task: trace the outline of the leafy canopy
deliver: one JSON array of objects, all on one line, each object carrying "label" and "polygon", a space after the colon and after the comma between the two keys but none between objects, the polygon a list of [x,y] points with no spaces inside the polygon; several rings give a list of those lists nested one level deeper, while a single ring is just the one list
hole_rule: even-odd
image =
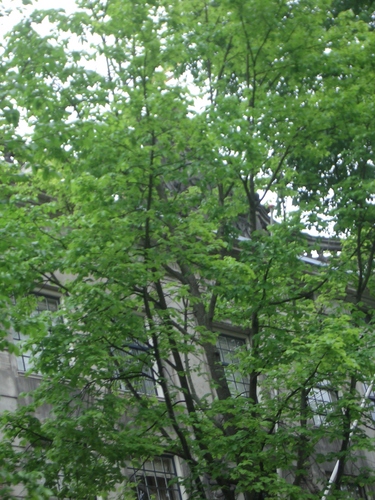
[{"label": "leafy canopy", "polygon": [[[266,498],[318,499],[326,484],[323,462],[340,460],[339,474],[330,492],[331,498],[344,498],[345,476],[357,454],[373,450],[373,442],[365,437],[364,426],[373,424],[361,406],[356,384],[373,378],[372,306],[374,237],[373,88],[374,33],[368,19],[342,2],[324,0],[170,1],[81,0],[71,16],[62,10],[34,11],[9,32],[2,47],[0,95],[1,198],[0,249],[2,347],[19,354],[19,347],[8,343],[9,328],[26,335],[39,381],[29,378],[32,395],[23,395],[18,410],[2,417],[6,440],[0,456],[8,465],[0,481],[10,488],[21,482],[32,498],[90,498],[116,490],[121,499],[129,490],[125,468],[166,453],[181,457],[190,473],[182,481],[191,498],[209,498],[209,490],[219,490],[229,500],[242,491],[247,500]],[[215,350],[218,334],[234,327],[247,341],[225,373]],[[325,414],[326,425],[315,427],[307,395],[327,381],[341,397],[316,411]],[[35,295],[49,285],[61,294],[61,312],[34,316]],[[231,393],[230,376],[248,380],[247,398]],[[323,243],[302,234],[306,226],[334,238]],[[360,486],[374,482],[373,472],[362,468],[356,480]],[[277,224],[270,225],[264,204],[274,200]],[[311,251],[320,253],[320,266],[308,264]],[[322,438],[328,443],[329,455],[317,451]],[[20,452],[8,445],[15,440],[26,447]],[[350,427],[358,418],[361,424],[351,438]]]}]

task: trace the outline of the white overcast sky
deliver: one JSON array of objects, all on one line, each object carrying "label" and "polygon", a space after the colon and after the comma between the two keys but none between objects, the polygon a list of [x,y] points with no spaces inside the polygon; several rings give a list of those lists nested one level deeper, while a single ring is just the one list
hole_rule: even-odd
[{"label": "white overcast sky", "polygon": [[75,0],[36,0],[30,5],[24,6],[21,0],[0,0],[0,13],[1,15],[0,22],[2,34],[10,30],[12,26],[20,20],[21,16],[19,9],[21,9],[30,12],[35,9],[43,9],[62,8],[69,12],[75,11]]}]

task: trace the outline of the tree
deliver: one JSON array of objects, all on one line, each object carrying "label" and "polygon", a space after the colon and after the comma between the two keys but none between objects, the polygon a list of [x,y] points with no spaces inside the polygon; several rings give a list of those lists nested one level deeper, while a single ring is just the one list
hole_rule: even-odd
[{"label": "tree", "polygon": [[[7,37],[2,60],[2,227],[1,252],[3,348],[19,350],[7,340],[9,328],[28,336],[27,349],[33,352],[33,371],[42,374],[41,381],[17,411],[3,415],[4,448],[12,460],[3,484],[23,482],[35,489],[41,476],[40,496],[64,498],[92,498],[116,490],[121,498],[133,495],[124,468],[167,453],[181,457],[190,472],[181,481],[191,499],[205,499],[218,489],[227,500],[242,492],[247,500],[268,498],[319,499],[326,485],[324,474],[317,478],[312,471],[339,460],[338,474],[329,492],[330,498],[344,498],[347,467],[374,446],[365,429],[373,424],[356,388],[372,381],[374,352],[372,327],[374,251],[373,206],[373,31],[350,10],[337,14],[336,3],[282,0],[133,2],[81,0],[72,16],[58,10],[36,11],[21,21]],[[220,363],[216,346],[220,332],[236,327],[248,340],[227,368]],[[47,285],[57,288],[62,296],[60,311],[33,314],[39,299],[35,293]],[[340,397],[315,409],[309,402],[316,389],[338,391]],[[266,228],[263,203],[274,195],[279,222]],[[358,465],[357,485],[373,484],[374,472]],[[301,233],[306,226],[337,238],[325,243]],[[240,376],[247,381],[246,398],[234,393],[229,381]],[[312,266],[306,256],[326,248],[322,265]],[[155,380],[163,394],[160,399],[152,388]],[[17,126],[27,123],[29,133],[21,134]],[[21,453],[7,443],[21,442]],[[317,413],[324,425],[312,425]],[[360,421],[353,435],[352,423]],[[48,24],[49,34],[40,31]]]}]

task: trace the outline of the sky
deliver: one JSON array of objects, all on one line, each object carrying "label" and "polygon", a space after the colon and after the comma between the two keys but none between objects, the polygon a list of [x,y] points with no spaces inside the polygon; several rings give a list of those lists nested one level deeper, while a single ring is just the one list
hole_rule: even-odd
[{"label": "sky", "polygon": [[3,34],[10,29],[12,25],[16,24],[21,17],[20,9],[30,12],[35,9],[40,9],[63,8],[68,12],[72,12],[75,8],[75,0],[35,0],[29,5],[23,5],[23,1],[28,4],[28,0],[1,0],[0,7],[0,12],[1,16],[0,23],[2,30],[2,34]]}]

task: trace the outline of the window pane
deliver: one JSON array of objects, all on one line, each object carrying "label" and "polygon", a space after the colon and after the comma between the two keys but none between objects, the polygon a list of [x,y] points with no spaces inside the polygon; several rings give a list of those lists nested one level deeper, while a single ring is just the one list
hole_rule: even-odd
[{"label": "window pane", "polygon": [[58,310],[59,306],[59,299],[55,297],[52,297],[40,295],[36,295],[37,301],[36,311],[39,312],[47,311],[54,312]]},{"label": "window pane", "polygon": [[[374,420],[375,422],[375,396],[374,385],[368,396],[368,408],[370,412],[372,420]],[[364,383],[363,382],[363,386],[364,394],[366,394],[368,388],[368,384]]]},{"label": "window pane", "polygon": [[[220,335],[217,341],[217,348],[219,352],[221,362],[223,363],[224,367],[230,365],[234,366],[239,364],[239,360],[236,354],[241,347],[245,346],[245,340],[234,337],[230,337],[226,335]],[[226,377],[230,390],[233,395],[238,394],[246,395],[249,390],[249,382],[248,378],[243,376],[239,371],[233,371],[233,369],[225,368]]]},{"label": "window pane", "polygon": [[172,458],[166,457],[159,457],[151,461],[145,462],[142,468],[137,470],[129,468],[130,471],[134,471],[131,477],[131,481],[135,483],[136,492],[138,500],[150,500],[154,498],[158,500],[181,500],[179,488],[177,484],[170,484],[170,480],[177,477]]},{"label": "window pane", "polygon": [[[334,400],[333,396],[333,392],[321,387],[315,387],[310,390],[308,397],[308,403],[314,415],[313,414],[314,425],[319,426],[325,423],[327,415],[330,410],[329,406]],[[330,384],[326,383],[322,383],[323,387]]]},{"label": "window pane", "polygon": [[[42,312],[47,311],[54,312],[58,310],[59,306],[59,299],[55,297],[50,297],[48,296],[36,295],[38,302],[35,311],[34,315]],[[31,355],[31,351],[24,351],[21,355],[17,357],[17,367],[19,371],[26,371],[32,369]],[[22,348],[22,341],[28,340],[28,335],[23,333],[15,332],[13,334],[13,340],[16,342],[20,342]],[[55,320],[54,318],[54,322],[58,321],[62,321],[62,318]]]},{"label": "window pane", "polygon": [[120,380],[120,388],[125,391],[129,391],[129,384],[138,392],[141,394],[152,395],[157,395],[156,383],[153,368],[149,365],[153,362],[151,354],[147,354],[148,348],[140,344],[133,343],[121,349],[114,349],[113,354],[117,357],[118,367],[116,370],[117,376]]}]

